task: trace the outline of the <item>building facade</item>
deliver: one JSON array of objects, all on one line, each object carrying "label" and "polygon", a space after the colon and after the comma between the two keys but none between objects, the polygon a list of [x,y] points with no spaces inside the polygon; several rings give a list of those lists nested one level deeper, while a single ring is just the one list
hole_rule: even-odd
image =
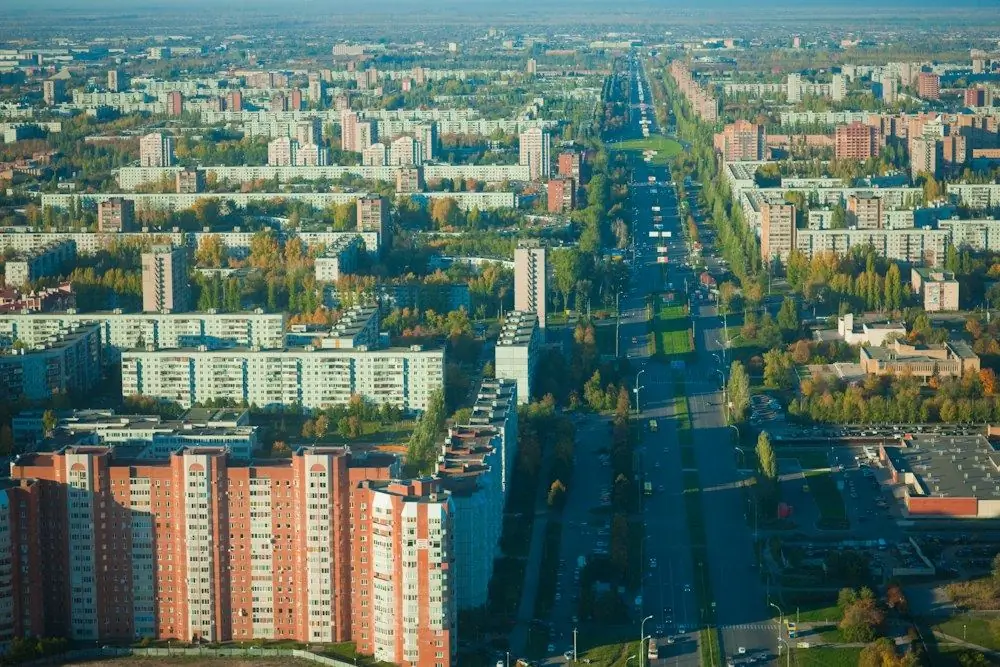
[{"label": "building facade", "polygon": [[524,241],[519,244],[515,251],[515,309],[521,311],[528,311],[536,314],[540,327],[545,328],[547,309],[547,249],[536,242]]},{"label": "building facade", "polygon": [[142,277],[143,311],[148,312],[183,312],[189,309],[189,297],[187,249],[162,245],[152,247],[149,252],[142,253]]},{"label": "building facade", "polygon": [[519,164],[529,168],[529,178],[533,180],[546,179],[551,175],[551,138],[548,132],[539,128],[533,128],[520,134],[519,145]]},{"label": "building facade", "polygon": [[494,364],[496,377],[515,381],[517,386],[517,397],[520,404],[527,404],[531,400],[535,371],[539,359],[542,342],[542,333],[539,328],[537,314],[527,311],[511,311],[506,317],[496,344]]}]

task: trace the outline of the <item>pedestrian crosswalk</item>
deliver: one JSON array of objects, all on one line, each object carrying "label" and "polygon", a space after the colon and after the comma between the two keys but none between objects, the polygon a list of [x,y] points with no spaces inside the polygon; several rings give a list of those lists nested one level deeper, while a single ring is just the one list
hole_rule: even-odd
[{"label": "pedestrian crosswalk", "polygon": [[773,623],[750,623],[746,624],[741,624],[724,626],[723,630],[763,630],[776,631],[778,626]]}]

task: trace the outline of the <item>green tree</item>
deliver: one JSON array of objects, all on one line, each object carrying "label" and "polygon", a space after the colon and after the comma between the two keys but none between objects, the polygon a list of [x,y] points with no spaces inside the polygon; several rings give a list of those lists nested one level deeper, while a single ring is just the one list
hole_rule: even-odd
[{"label": "green tree", "polygon": [[795,299],[791,297],[785,297],[780,308],[777,318],[777,323],[783,334],[786,340],[790,340],[798,332],[800,325],[797,305]]},{"label": "green tree", "polygon": [[755,451],[757,455],[761,472],[765,478],[773,482],[777,480],[778,474],[776,455],[767,432],[764,431],[759,434]]},{"label": "green tree", "polygon": [[568,310],[570,303],[570,298],[573,293],[582,274],[582,261],[580,251],[574,248],[557,249],[550,253],[555,288],[562,296],[563,308]]},{"label": "green tree", "polygon": [[427,409],[420,418],[407,446],[406,462],[419,473],[424,474],[431,471],[437,452],[437,442],[443,430],[446,418],[444,396],[443,390],[438,389],[432,394],[429,400]]},{"label": "green tree", "polygon": [[764,355],[764,385],[770,388],[785,390],[790,387],[791,379],[791,366],[789,356],[784,352],[777,349],[768,350]]},{"label": "green tree", "polygon": [[903,295],[902,285],[900,271],[897,264],[893,261],[890,265],[885,277],[884,292],[884,304],[887,309],[892,310],[898,310],[902,307]]},{"label": "green tree", "polygon": [[732,406],[729,415],[731,422],[738,423],[743,421],[749,406],[750,394],[750,377],[742,363],[738,361],[734,361],[731,366],[727,389],[728,399]]},{"label": "green tree", "polygon": [[328,434],[330,423],[329,419],[325,414],[321,414],[315,419],[314,426],[314,435],[316,440],[321,440]]},{"label": "green tree", "polygon": [[58,423],[58,418],[53,410],[45,410],[42,417],[42,423],[44,432],[46,436],[50,436],[54,431]]},{"label": "green tree", "polygon": [[558,479],[553,481],[547,495],[547,503],[550,508],[557,509],[562,509],[565,502],[566,486]]}]

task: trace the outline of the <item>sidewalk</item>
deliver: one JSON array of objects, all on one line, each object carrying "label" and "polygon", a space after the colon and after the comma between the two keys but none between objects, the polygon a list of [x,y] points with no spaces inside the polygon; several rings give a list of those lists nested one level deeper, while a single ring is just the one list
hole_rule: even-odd
[{"label": "sidewalk", "polygon": [[1000,659],[1000,651],[996,651],[952,636],[939,631],[933,631],[934,636],[939,639],[943,640],[948,643],[957,645],[965,648],[974,650],[996,659]]},{"label": "sidewalk", "polygon": [[[547,486],[540,482],[535,507],[535,515],[521,598],[518,611],[516,624],[511,633],[509,641],[511,656],[525,656],[530,625],[534,615],[534,608],[540,576],[544,537],[549,518],[549,509],[547,503]],[[545,474],[551,467],[555,448],[550,446],[544,449],[539,469],[543,480]]]}]

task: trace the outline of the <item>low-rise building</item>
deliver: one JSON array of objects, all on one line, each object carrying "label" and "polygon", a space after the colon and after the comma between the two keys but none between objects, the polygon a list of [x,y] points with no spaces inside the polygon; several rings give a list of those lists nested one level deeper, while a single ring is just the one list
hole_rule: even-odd
[{"label": "low-rise building", "polygon": [[[853,314],[846,314],[838,318],[838,327],[836,331],[836,338],[841,340],[850,345],[882,346],[893,338],[905,338],[907,334],[904,322],[865,322],[858,325]],[[827,341],[833,336],[823,335],[827,332],[817,332],[817,337]],[[834,333],[831,329],[830,333]]]},{"label": "low-rise building", "polygon": [[952,272],[919,267],[912,267],[911,272],[911,285],[914,292],[921,296],[924,310],[928,312],[955,311],[959,310],[959,283]]},{"label": "low-rise building", "polygon": [[860,350],[860,363],[865,373],[877,375],[911,375],[926,381],[933,377],[960,377],[967,372],[978,372],[980,368],[980,359],[965,341],[952,341],[942,344],[915,346],[896,340],[884,346],[862,346]]},{"label": "low-rise building", "polygon": [[534,374],[540,354],[542,339],[537,316],[533,311],[512,311],[507,314],[495,347],[495,377],[514,380],[517,384],[517,397],[520,404],[530,403],[534,381]]},{"label": "low-rise building", "polygon": [[884,444],[879,449],[879,457],[884,467],[889,473],[895,497],[902,499],[907,517],[913,519],[995,519],[1000,517],[1000,483],[997,472],[1000,468],[1000,457],[995,440],[1000,433],[997,427],[990,426],[981,434],[943,438],[924,434],[907,434],[894,445]]}]

